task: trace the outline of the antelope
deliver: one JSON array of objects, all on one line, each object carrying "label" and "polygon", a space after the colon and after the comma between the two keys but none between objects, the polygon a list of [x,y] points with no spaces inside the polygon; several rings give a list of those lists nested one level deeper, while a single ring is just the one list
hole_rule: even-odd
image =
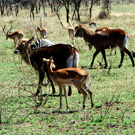
[{"label": "antelope", "polygon": [[12,24],[11,27],[6,33],[5,30],[6,25],[5,27],[4,25],[3,32],[4,32],[6,36],[6,40],[9,38],[13,39],[14,43],[14,47],[16,47],[17,43],[17,38],[20,42],[20,40],[23,36],[23,32],[20,30],[15,31],[12,33],[10,32],[12,28]]},{"label": "antelope", "polygon": [[[55,61],[56,69],[64,68],[69,67],[76,67],[78,66],[79,58],[79,54],[76,48],[75,48],[68,44],[56,44],[52,46],[47,47],[43,47],[36,49],[33,50],[30,43],[34,40],[34,37],[32,37],[32,38],[27,41],[29,42],[20,42],[18,46],[14,52],[16,54],[20,54],[22,58],[27,64],[32,66],[34,69],[38,71],[39,75],[39,81],[37,90],[35,94],[36,95],[38,95],[41,91],[41,89],[43,82],[45,74],[45,71],[47,76],[51,84],[52,88],[52,92],[53,94],[55,93],[55,89],[53,83],[50,78],[48,74],[47,66],[43,71],[42,67],[43,63],[43,58],[50,58],[52,55]],[[70,88],[68,95],[70,96],[71,94],[71,90]]]},{"label": "antelope", "polygon": [[47,30],[48,29],[44,28],[37,27],[37,31],[40,32],[40,37],[41,39],[46,37],[47,35]]},{"label": "antelope", "polygon": [[[98,32],[99,33],[103,31],[112,29],[114,28],[103,26],[105,27],[102,27],[96,28],[95,32]],[[111,48],[110,47],[111,51],[110,49],[110,55],[112,55],[112,53],[113,49],[115,49],[115,56],[116,54],[116,48]]]},{"label": "antelope", "polygon": [[80,27],[80,25],[84,27],[86,27],[86,25],[84,24],[80,24],[75,27],[75,32],[77,32],[77,31]]},{"label": "antelope", "polygon": [[90,28],[93,24],[96,28],[95,32],[103,31],[112,29],[114,28],[103,26],[105,27],[101,27],[97,28],[97,26],[96,22],[90,22],[89,24]]},{"label": "antelope", "polygon": [[29,39],[24,37],[20,39],[20,42],[28,42]]},{"label": "antelope", "polygon": [[[66,68],[58,69],[54,71],[53,72],[54,64],[55,66],[54,62],[55,62],[52,57],[49,59],[47,59],[43,58],[44,62],[47,64],[48,72],[49,75],[52,81],[53,81],[59,86],[60,102],[60,110],[62,107],[62,86],[64,89],[64,93],[66,101],[66,111],[68,111],[68,103],[67,99],[65,86],[68,85],[74,85],[83,95],[83,109],[85,109],[85,100],[87,95],[86,91],[87,91],[90,97],[91,101],[91,108],[95,106],[94,105],[92,98],[92,92],[89,90],[91,83],[90,77],[88,73],[79,68]],[[88,86],[86,86],[86,82],[88,78],[89,80]]]},{"label": "antelope", "polygon": [[95,30],[95,32],[99,32],[102,31],[100,32],[107,30],[113,29],[114,28],[103,26],[105,27],[100,27]]},{"label": "antelope", "polygon": [[[93,24],[96,28],[95,32],[98,32],[99,33],[103,31],[112,29],[114,28],[108,27],[106,26],[97,28],[97,26],[96,22],[90,22],[89,24],[90,28]],[[110,55],[112,55],[112,51],[113,49],[111,47]],[[116,54],[116,47],[115,49],[115,56]],[[91,48],[90,49],[91,51]]]},{"label": "antelope", "polygon": [[101,52],[103,56],[105,63],[105,67],[103,68],[107,68],[107,64],[105,52],[105,49],[112,48],[114,48],[118,46],[120,48],[121,54],[121,59],[120,63],[118,67],[120,68],[121,67],[123,62],[124,56],[125,55],[124,52],[128,54],[132,63],[133,68],[134,66],[134,61],[131,53],[127,48],[127,42],[128,38],[127,34],[124,30],[120,29],[112,29],[100,32],[101,33],[93,33],[87,29],[87,28],[80,25],[80,26],[76,33],[75,32],[75,37],[82,37],[85,41],[89,43],[89,45],[94,46],[96,50],[94,54],[93,53],[93,57],[90,67],[91,69],[93,66],[95,57],[100,53],[98,52]]},{"label": "antelope", "polygon": [[96,22],[90,22],[89,24],[90,28],[93,24],[96,28],[97,26]]},{"label": "antelope", "polygon": [[68,30],[69,39],[71,39],[73,44],[74,44],[74,34],[75,30],[73,26],[74,23],[72,24],[69,23],[70,27],[69,25]]}]

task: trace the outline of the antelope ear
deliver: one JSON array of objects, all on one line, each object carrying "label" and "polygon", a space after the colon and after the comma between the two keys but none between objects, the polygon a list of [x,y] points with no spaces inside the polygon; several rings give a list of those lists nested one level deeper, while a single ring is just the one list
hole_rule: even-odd
[{"label": "antelope ear", "polygon": [[34,40],[34,36],[30,39],[29,39],[28,43],[30,43]]},{"label": "antelope ear", "polygon": [[34,39],[34,35],[32,38],[27,41],[26,46],[27,48],[30,43],[31,45],[31,43]]},{"label": "antelope ear", "polygon": [[52,56],[48,59],[53,59],[53,56]]},{"label": "antelope ear", "polygon": [[44,60],[42,61],[47,62],[47,59],[45,58],[42,59]]},{"label": "antelope ear", "polygon": [[52,55],[49,59],[51,62],[54,62]]}]

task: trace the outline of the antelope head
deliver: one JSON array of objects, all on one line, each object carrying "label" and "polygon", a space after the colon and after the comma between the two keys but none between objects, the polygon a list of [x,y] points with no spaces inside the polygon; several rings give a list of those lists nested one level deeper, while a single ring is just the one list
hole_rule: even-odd
[{"label": "antelope head", "polygon": [[11,29],[13,28],[11,24],[11,28],[6,32],[5,31],[6,24],[5,26],[4,24],[3,31],[4,32],[6,36],[6,41],[11,33]]}]

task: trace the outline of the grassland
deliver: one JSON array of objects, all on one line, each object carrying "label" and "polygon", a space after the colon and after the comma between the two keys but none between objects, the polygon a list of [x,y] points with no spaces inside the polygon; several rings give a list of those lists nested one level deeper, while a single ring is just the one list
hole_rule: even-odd
[{"label": "grassland", "polygon": [[[100,53],[96,59],[94,65],[95,69],[83,69],[90,74],[92,82],[91,89],[95,106],[92,110],[90,107],[90,100],[87,96],[85,111],[81,111],[82,103],[82,95],[78,94],[78,92],[73,86],[73,93],[71,97],[68,97],[69,107],[70,107],[69,112],[65,112],[66,107],[64,96],[63,99],[63,108],[61,112],[57,112],[59,105],[58,87],[56,86],[57,93],[53,96],[51,96],[51,89],[50,85],[44,86],[42,87],[43,93],[48,94],[48,96],[44,96],[44,101],[48,102],[36,109],[35,108],[37,98],[34,98],[31,93],[35,93],[38,82],[38,75],[31,67],[22,62],[20,56],[14,55],[13,53],[14,49],[13,40],[5,40],[5,36],[1,30],[5,23],[8,29],[12,22],[14,30],[20,29],[24,32],[25,36],[29,38],[34,35],[36,41],[36,34],[32,26],[39,26],[39,19],[41,16],[43,25],[48,29],[48,39],[55,43],[72,43],[68,39],[67,29],[68,25],[66,21],[64,8],[60,13],[61,19],[65,27],[62,28],[55,14],[50,12],[50,9],[47,9],[47,16],[43,18],[42,13],[37,15],[36,16],[35,20],[29,19],[29,11],[25,10],[20,11],[19,17],[0,17],[0,29],[1,33],[0,38],[0,123],[0,134],[15,134],[19,135],[24,134],[83,134],[111,134],[135,134],[135,81],[135,68],[131,68],[131,62],[128,56],[126,54],[123,65],[120,69],[118,67],[120,60],[120,55],[118,47],[117,50],[117,54],[110,56],[108,51],[106,51],[107,55],[108,66],[112,66],[111,70],[107,69],[101,69],[97,61],[102,62],[102,57]],[[112,5],[111,16],[109,19],[102,20],[96,19],[101,9],[98,7],[94,7],[92,21],[97,21],[98,27],[105,26],[124,29],[130,35],[130,39],[128,42],[128,47],[130,51],[135,51],[135,42],[134,38],[135,32],[135,18],[134,20],[135,12],[135,5],[133,4],[125,5]],[[89,51],[88,47],[82,39],[76,39],[75,46],[79,51],[80,56],[79,67],[84,66],[89,66],[95,49],[93,48],[91,52]],[[88,14],[81,10],[81,22],[85,23],[88,26],[89,19]],[[91,30],[95,30],[94,26]],[[80,22],[76,22],[77,25]]]}]

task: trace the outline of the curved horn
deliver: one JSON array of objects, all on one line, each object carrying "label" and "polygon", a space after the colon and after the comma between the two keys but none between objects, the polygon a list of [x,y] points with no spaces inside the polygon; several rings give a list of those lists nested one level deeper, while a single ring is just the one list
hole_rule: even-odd
[{"label": "curved horn", "polygon": [[7,34],[10,32],[13,27],[12,28],[12,24],[11,23],[11,27],[7,32]]},{"label": "curved horn", "polygon": [[31,43],[34,39],[34,35],[31,39],[29,39],[25,45],[27,48],[30,43],[31,45]]},{"label": "curved horn", "polygon": [[4,24],[3,31],[6,35],[7,33],[5,31],[6,24],[5,26]]}]

